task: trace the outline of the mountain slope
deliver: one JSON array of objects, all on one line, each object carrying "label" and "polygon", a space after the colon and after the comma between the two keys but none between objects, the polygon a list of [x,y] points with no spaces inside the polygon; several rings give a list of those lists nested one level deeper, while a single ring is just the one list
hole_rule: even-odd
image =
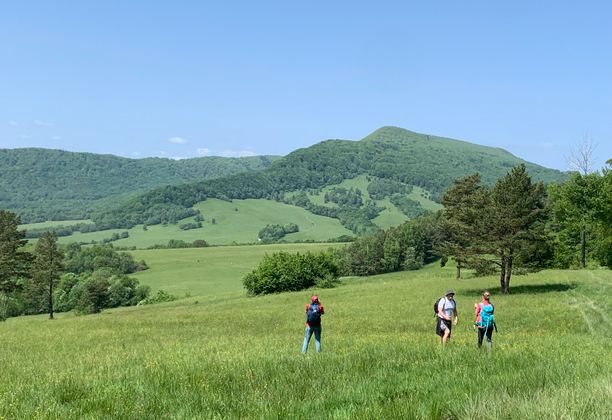
[{"label": "mountain slope", "polygon": [[[299,149],[276,161],[266,170],[253,173],[243,173],[207,181],[159,188],[128,201],[119,208],[113,208],[94,214],[94,221],[102,226],[123,227],[160,219],[152,213],[166,212],[161,220],[172,221],[172,214],[179,214],[181,209],[190,208],[195,204],[208,198],[233,199],[260,198],[283,200],[286,192],[320,188],[362,175],[399,182],[424,188],[438,197],[456,178],[480,171],[484,182],[491,183],[505,175],[509,169],[524,162],[534,179],[547,182],[565,179],[565,173],[526,162],[501,149],[477,145],[466,142],[416,133],[396,127],[383,127],[360,141],[336,140],[327,140],[307,148]],[[302,206],[326,215],[327,210],[311,206],[300,198],[290,203]],[[342,215],[332,215],[341,219]]]},{"label": "mountain slope", "polygon": [[256,171],[266,168],[279,157],[269,156],[262,156],[239,158],[207,157],[179,160],[160,158],[131,159],[114,156],[34,148],[24,149],[0,149],[0,207],[16,211],[21,215],[23,222],[34,221],[88,218],[91,210],[105,203],[112,203],[131,194],[166,185],[197,181],[226,176],[245,171]]}]

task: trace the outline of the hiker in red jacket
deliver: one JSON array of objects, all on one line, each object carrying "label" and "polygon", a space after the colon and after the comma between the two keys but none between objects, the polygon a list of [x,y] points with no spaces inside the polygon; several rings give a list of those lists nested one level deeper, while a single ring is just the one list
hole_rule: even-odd
[{"label": "hiker in red jacket", "polygon": [[321,352],[321,317],[324,313],[324,308],[320,303],[317,295],[313,295],[311,298],[311,303],[306,305],[306,325],[303,345],[302,348],[302,353],[306,353],[308,348],[309,341],[314,332],[315,340],[316,352]]}]

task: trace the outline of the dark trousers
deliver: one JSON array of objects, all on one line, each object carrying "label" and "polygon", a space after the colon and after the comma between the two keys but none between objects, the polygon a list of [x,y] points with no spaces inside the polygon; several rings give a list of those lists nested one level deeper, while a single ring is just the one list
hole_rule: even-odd
[{"label": "dark trousers", "polygon": [[484,337],[486,336],[488,342],[490,343],[492,340],[493,329],[493,325],[490,325],[486,328],[478,328],[478,344],[477,342],[478,347],[481,347],[483,342]]}]

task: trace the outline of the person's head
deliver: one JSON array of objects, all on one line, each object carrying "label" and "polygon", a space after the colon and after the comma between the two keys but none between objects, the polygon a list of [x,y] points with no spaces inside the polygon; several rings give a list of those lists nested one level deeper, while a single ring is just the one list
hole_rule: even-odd
[{"label": "person's head", "polygon": [[484,300],[488,301],[490,298],[490,292],[488,291],[484,291],[482,295],[483,299]]},{"label": "person's head", "polygon": [[312,295],[311,298],[311,303],[319,303],[319,300],[317,295]]},{"label": "person's head", "polygon": [[451,289],[450,289],[446,291],[445,295],[447,299],[454,299],[454,295],[455,295],[454,291]]}]

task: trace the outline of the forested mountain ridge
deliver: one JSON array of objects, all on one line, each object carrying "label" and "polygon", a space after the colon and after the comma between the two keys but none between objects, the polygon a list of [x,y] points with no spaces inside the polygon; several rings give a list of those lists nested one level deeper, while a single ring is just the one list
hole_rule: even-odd
[{"label": "forested mountain ridge", "polygon": [[[207,181],[158,188],[131,199],[116,208],[111,208],[93,215],[94,222],[101,226],[112,227],[128,227],[141,223],[171,222],[190,215],[187,211],[196,203],[211,198],[230,199],[263,198],[282,201],[286,192],[320,188],[362,175],[414,185],[427,189],[436,198],[458,178],[478,171],[485,183],[492,184],[515,166],[524,163],[534,179],[546,182],[563,180],[567,174],[524,161],[501,149],[477,145],[466,142],[422,134],[395,127],[382,127],[360,141],[338,140],[327,140],[307,148],[299,149],[276,161],[267,169],[253,173],[243,173]],[[342,219],[342,215],[303,200],[299,197],[290,203],[306,208],[314,213]],[[359,210],[370,214],[356,217],[362,219],[369,219],[377,213],[374,208]]]},{"label": "forested mountain ridge", "polygon": [[237,158],[203,157],[179,160],[164,158],[154,158],[132,159],[110,155],[83,153],[37,148],[17,149],[0,149],[0,208],[8,209],[19,213],[23,222],[51,220],[83,219],[89,218],[92,210],[102,205],[111,205],[133,194],[166,185],[198,181],[245,172],[266,169],[278,156],[261,156]]}]

